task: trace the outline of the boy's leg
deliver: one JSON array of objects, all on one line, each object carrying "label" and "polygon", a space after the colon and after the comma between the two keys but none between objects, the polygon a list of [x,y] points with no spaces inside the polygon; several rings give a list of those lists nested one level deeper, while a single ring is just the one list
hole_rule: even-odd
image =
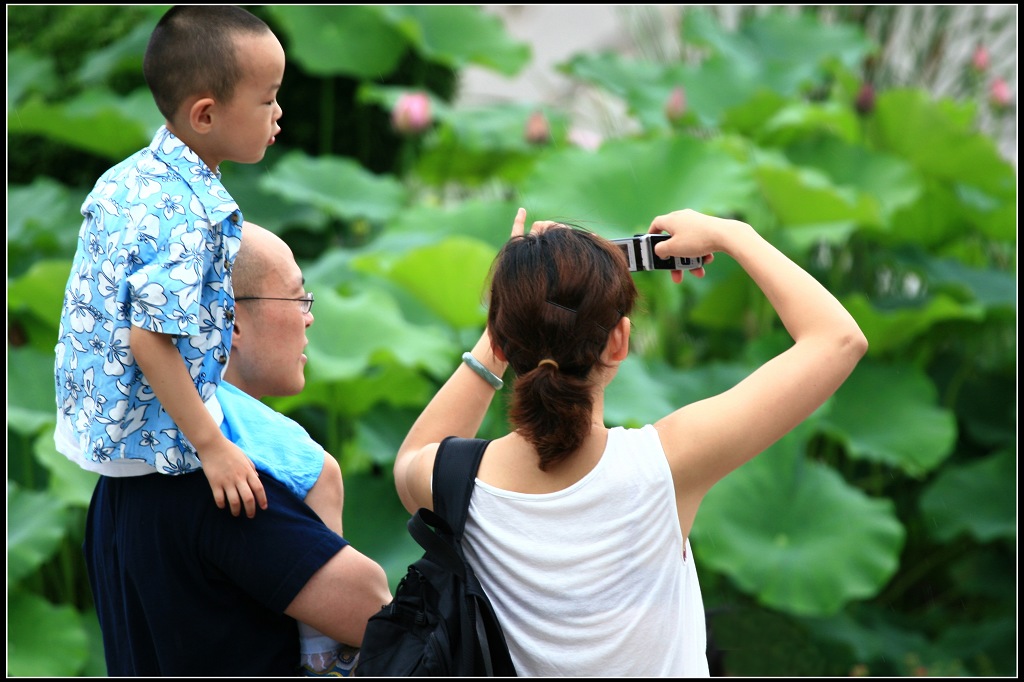
[{"label": "boy's leg", "polygon": [[[300,643],[300,664],[305,675],[348,676],[354,667],[358,650],[341,644],[301,621],[299,625]],[[323,469],[316,482],[307,494],[305,501],[329,528],[342,536],[342,520],[344,491],[340,467],[334,457],[325,453]]]},{"label": "boy's leg", "polygon": [[325,453],[323,466],[320,476],[307,494],[305,500],[306,504],[318,514],[325,524],[339,535],[343,535],[342,528],[342,520],[344,493],[342,476],[339,464],[331,454]]}]

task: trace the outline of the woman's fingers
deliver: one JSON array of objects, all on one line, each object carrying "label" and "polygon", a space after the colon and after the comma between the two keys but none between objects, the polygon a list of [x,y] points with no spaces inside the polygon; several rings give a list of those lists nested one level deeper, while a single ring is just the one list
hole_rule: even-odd
[{"label": "woman's fingers", "polygon": [[[514,220],[511,235],[513,237],[525,235],[526,209],[521,207],[518,210]],[[530,233],[541,233],[550,227],[559,224],[555,221],[544,220],[546,221],[535,221],[531,226]]]},{"label": "woman's fingers", "polygon": [[522,236],[525,231],[526,209],[521,207],[518,210],[513,223],[512,232],[512,236]]},{"label": "woman's fingers", "polygon": [[531,233],[541,233],[553,226],[561,224],[555,221],[554,221],[547,220],[543,221],[536,221],[532,224],[531,229]]}]

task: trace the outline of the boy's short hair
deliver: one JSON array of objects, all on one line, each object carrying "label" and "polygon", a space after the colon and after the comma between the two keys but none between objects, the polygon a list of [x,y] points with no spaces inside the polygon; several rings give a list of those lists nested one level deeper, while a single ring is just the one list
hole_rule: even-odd
[{"label": "boy's short hair", "polygon": [[230,100],[235,87],[242,77],[243,66],[237,62],[234,40],[239,35],[261,35],[271,30],[266,23],[245,9],[235,6],[178,5],[171,8],[163,15],[152,33],[143,59],[143,74],[160,112],[168,121],[172,121],[182,103],[191,95],[207,94],[218,100]]}]

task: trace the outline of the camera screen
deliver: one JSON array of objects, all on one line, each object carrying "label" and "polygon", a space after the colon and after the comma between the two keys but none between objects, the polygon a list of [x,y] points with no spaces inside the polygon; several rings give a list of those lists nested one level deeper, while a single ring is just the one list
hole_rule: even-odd
[{"label": "camera screen", "polygon": [[613,241],[620,249],[625,257],[631,272],[638,271],[639,254],[636,242],[632,239],[617,239]]}]

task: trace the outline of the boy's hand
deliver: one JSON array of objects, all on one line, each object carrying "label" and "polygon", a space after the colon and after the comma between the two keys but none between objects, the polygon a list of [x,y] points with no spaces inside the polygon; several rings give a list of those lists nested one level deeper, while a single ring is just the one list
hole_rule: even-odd
[{"label": "boy's hand", "polygon": [[228,506],[233,516],[238,516],[244,505],[247,518],[254,518],[257,503],[260,509],[266,509],[268,504],[266,494],[254,465],[241,449],[226,439],[219,446],[206,448],[201,455],[202,467],[212,489],[217,506],[222,509]]}]

